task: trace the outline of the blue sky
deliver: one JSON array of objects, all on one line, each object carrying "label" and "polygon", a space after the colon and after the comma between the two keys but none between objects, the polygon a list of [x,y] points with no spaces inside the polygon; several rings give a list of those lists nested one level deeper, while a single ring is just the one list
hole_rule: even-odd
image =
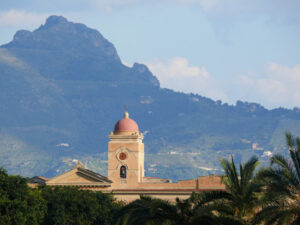
[{"label": "blue sky", "polygon": [[300,107],[300,0],[145,0],[54,0],[50,1],[40,0],[1,0],[0,5],[0,45],[9,42],[17,30],[22,29],[33,30],[43,23],[49,15],[62,15],[71,21],[83,23],[98,30],[115,45],[123,62],[130,66],[135,62],[145,63],[158,78],[162,86],[187,93],[191,92],[233,104],[238,100],[257,102],[268,108],[272,108],[281,106],[289,108]]}]

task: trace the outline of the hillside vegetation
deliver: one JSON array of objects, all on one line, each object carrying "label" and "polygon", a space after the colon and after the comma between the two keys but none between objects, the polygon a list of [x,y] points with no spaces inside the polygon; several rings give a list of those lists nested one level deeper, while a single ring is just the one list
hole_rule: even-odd
[{"label": "hillside vegetation", "polygon": [[[238,101],[235,105],[230,105],[198,95],[181,93],[161,88],[158,80],[145,65],[136,63],[131,67],[123,65],[114,46],[97,31],[82,24],[69,22],[65,17],[52,16],[47,19],[46,23],[32,32],[24,30],[17,31],[11,43],[0,46],[0,165],[5,166],[9,173],[16,173],[26,176],[40,175],[53,176],[70,168],[74,159],[79,159],[90,168],[105,175],[106,169],[108,135],[113,129],[114,125],[123,115],[123,105],[128,105],[131,118],[137,121],[141,131],[145,133],[146,157],[146,175],[168,177],[174,180],[191,177],[197,174],[220,173],[219,158],[234,155],[237,162],[244,161],[251,155],[256,154],[262,162],[267,160],[266,152],[287,154],[281,150],[284,143],[283,132],[288,130],[300,136],[300,110],[296,108],[292,110],[281,108],[269,110],[258,104]],[[257,147],[253,149],[255,142]]]}]

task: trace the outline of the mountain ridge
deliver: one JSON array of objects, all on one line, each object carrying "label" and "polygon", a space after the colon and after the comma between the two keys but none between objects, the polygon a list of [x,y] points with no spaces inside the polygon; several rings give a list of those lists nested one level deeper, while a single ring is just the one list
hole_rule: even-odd
[{"label": "mountain ridge", "polygon": [[[101,173],[106,173],[106,151],[109,133],[117,120],[121,119],[123,106],[128,104],[131,117],[138,122],[139,126],[145,135],[146,153],[146,175],[168,177],[175,180],[210,173],[200,168],[219,168],[218,159],[232,154],[241,162],[252,154],[258,155],[262,161],[267,161],[263,155],[264,151],[285,153],[283,133],[287,129],[299,136],[300,132],[300,112],[296,107],[292,110],[281,108],[269,110],[258,104],[239,101],[233,106],[195,94],[187,94],[160,87],[159,81],[144,64],[136,63],[131,67],[123,65],[114,46],[97,31],[82,24],[69,22],[66,18],[58,16],[50,16],[44,25],[33,31],[17,31],[11,43],[0,46],[0,99],[2,103],[0,107],[1,126],[0,135],[0,166],[3,165],[10,171],[18,172],[25,176],[42,175],[52,176],[64,171],[70,167],[74,159],[80,159],[89,167]],[[22,151],[34,156],[36,160],[22,159]],[[255,150],[252,145],[256,143],[263,151]],[[13,140],[20,144],[13,148]]]}]

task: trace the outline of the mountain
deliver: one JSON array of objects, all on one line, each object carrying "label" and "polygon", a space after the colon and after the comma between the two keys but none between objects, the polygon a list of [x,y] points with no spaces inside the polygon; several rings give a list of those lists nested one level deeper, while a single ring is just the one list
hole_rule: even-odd
[{"label": "mountain", "polygon": [[140,129],[145,133],[146,157],[146,175],[168,177],[176,180],[211,173],[220,173],[219,158],[234,155],[237,161],[242,161],[254,154],[258,155],[263,163],[267,160],[267,155],[276,152],[285,153],[284,131],[288,130],[300,136],[300,111],[296,108],[292,110],[281,108],[269,110],[258,104],[238,101],[236,105],[229,105],[198,95],[181,93],[161,88],[158,80],[145,65],[136,63],[131,67],[123,65],[114,46],[97,31],[82,24],[69,22],[66,18],[59,16],[50,16],[42,26],[32,32],[24,30],[17,31],[11,43],[0,46],[0,164],[11,173],[17,173],[27,176],[39,175],[53,176],[71,167],[76,159],[80,159],[92,170],[105,174],[108,136],[117,120],[122,117],[124,105],[128,105],[131,117],[138,122]]}]

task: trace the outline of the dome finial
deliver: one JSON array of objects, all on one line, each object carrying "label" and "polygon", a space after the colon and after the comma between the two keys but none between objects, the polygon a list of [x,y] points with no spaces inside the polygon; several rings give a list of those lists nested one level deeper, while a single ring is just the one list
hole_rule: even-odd
[{"label": "dome finial", "polygon": [[126,111],[125,110],[124,117],[124,118],[128,119],[129,117],[129,113]]},{"label": "dome finial", "polygon": [[128,107],[129,106],[125,105],[124,108],[125,109],[124,118],[129,118]]}]

